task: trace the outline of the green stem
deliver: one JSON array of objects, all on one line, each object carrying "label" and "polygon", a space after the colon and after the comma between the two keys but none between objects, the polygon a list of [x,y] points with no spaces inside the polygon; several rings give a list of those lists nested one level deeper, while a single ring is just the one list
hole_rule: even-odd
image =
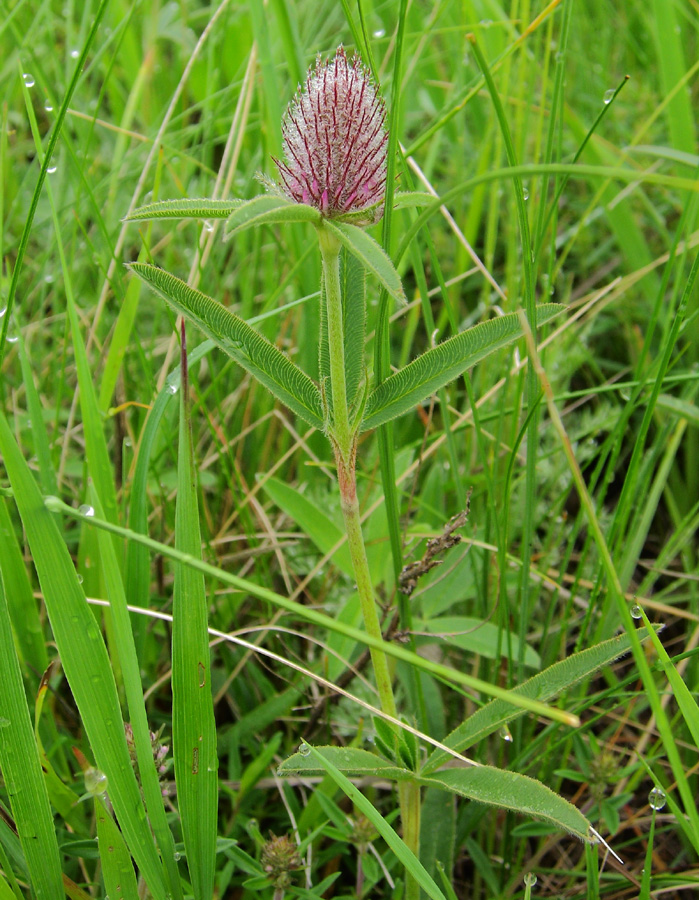
[{"label": "green stem", "polygon": [[[336,442],[333,441],[336,459],[343,517],[365,626],[367,633],[376,638],[382,638],[382,632],[374,595],[362,531],[360,514],[356,491],[355,459],[356,455],[356,440],[354,440],[349,459],[345,459]],[[396,719],[397,713],[387,658],[382,650],[371,647],[370,653],[382,710]]]},{"label": "green stem", "polygon": [[354,441],[349,422],[346,381],[344,342],[344,318],[340,279],[340,242],[321,225],[317,229],[320,243],[325,289],[332,405],[332,423],[330,431],[344,458],[348,461]]},{"label": "green stem", "polygon": [[[323,267],[332,406],[332,414],[328,432],[335,455],[344,523],[366,631],[373,638],[382,639],[382,631],[374,595],[361,524],[356,482],[357,429],[350,426],[347,399],[344,344],[344,318],[340,278],[340,243],[320,225],[318,231]],[[419,857],[420,815],[420,789],[417,784],[400,785],[399,796],[404,838],[407,846]],[[370,653],[382,711],[397,719],[397,711],[386,654],[381,650],[371,646]],[[406,900],[419,900],[420,890],[418,883],[406,871]]]}]

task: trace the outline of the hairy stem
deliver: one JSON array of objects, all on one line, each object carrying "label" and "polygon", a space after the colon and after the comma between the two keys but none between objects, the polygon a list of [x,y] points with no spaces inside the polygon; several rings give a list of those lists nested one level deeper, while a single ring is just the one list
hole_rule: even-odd
[{"label": "hairy stem", "polygon": [[[342,512],[366,631],[373,637],[382,638],[382,632],[373,591],[361,525],[360,514],[356,491],[355,459],[356,455],[356,440],[353,440],[348,461],[339,447],[334,444],[340,491]],[[382,651],[371,647],[371,657],[382,710],[393,717],[397,717],[397,712],[386,655]]]},{"label": "hairy stem", "polygon": [[[374,638],[382,639],[381,626],[374,595],[362,530],[356,485],[356,468],[357,431],[350,426],[347,398],[344,345],[344,317],[340,278],[340,245],[334,236],[328,233],[321,225],[318,230],[323,266],[332,405],[332,416],[327,428],[335,455],[344,523],[366,631]],[[420,788],[416,785],[407,784],[400,787],[399,795],[404,841],[419,859],[420,814]],[[382,711],[397,719],[397,711],[387,659],[384,651],[371,647],[370,653]],[[420,888],[416,881],[406,872],[406,900],[419,900]]]},{"label": "hairy stem", "polygon": [[343,457],[348,460],[354,441],[349,422],[347,399],[344,344],[344,318],[340,279],[340,245],[336,238],[321,225],[318,230],[321,251],[326,304],[326,316],[328,335],[332,405],[332,423],[330,427],[331,436],[338,446]]}]

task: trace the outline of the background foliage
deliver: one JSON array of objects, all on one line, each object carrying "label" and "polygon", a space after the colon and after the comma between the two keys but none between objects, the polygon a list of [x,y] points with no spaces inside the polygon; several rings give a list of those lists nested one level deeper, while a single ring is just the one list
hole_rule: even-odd
[{"label": "background foliage", "polygon": [[[402,276],[409,307],[395,311],[389,338],[392,363],[404,365],[434,342],[491,314],[520,309],[529,284],[538,301],[564,302],[570,311],[544,335],[540,356],[629,608],[614,604],[596,538],[544,402],[531,414],[524,345],[495,354],[434,400],[394,423],[389,460],[395,471],[403,561],[414,561],[471,498],[464,539],[419,586],[409,601],[416,643],[428,655],[504,687],[515,686],[541,669],[630,627],[633,606],[665,626],[660,638],[671,660],[650,650],[568,690],[560,704],[583,718],[577,730],[528,716],[470,748],[473,758],[537,777],[579,806],[627,864],[622,869],[549,827],[430,790],[425,796],[423,863],[436,876],[440,860],[458,897],[679,896],[697,880],[696,770],[698,438],[696,290],[686,290],[697,241],[696,57],[699,10],[693,0],[538,2],[270,0],[221,4],[110,2],[91,40],[98,4],[3,2],[0,26],[2,334],[3,486],[15,492],[0,502],[0,559],[9,632],[0,635],[9,661],[13,642],[42,748],[51,809],[37,813],[36,781],[16,784],[8,775],[13,749],[34,744],[29,721],[5,738],[0,823],[0,894],[23,896],[29,864],[13,829],[9,798],[24,797],[47,842],[53,816],[60,854],[47,868],[47,897],[58,870],[91,896],[116,895],[96,839],[120,847],[99,800],[73,805],[85,791],[82,768],[103,759],[113,767],[125,807],[159,788],[128,776],[119,718],[144,688],[149,729],[172,745],[171,668],[196,653],[181,636],[173,659],[168,619],[87,612],[83,596],[170,613],[178,567],[121,534],[107,539],[86,520],[44,511],[42,493],[173,546],[184,475],[178,472],[179,350],[172,312],[125,271],[124,261],[153,261],[228,305],[316,377],[320,262],[310,226],[255,229],[222,242],[221,222],[121,223],[130,208],[159,198],[255,196],[257,172],[274,176],[281,114],[316,53],[362,44],[393,108],[406,163],[398,162],[398,186],[449,194],[447,208],[416,231],[412,209],[393,212],[389,251]],[[370,746],[375,727],[365,710],[346,698],[320,706],[327,689],[283,663],[287,660],[335,682],[363,648],[212,576],[188,587],[206,605],[210,627],[235,632],[277,659],[216,638],[210,659],[218,758],[218,820],[201,819],[219,837],[215,872],[196,875],[226,897],[275,892],[259,863],[270,832],[300,840],[306,868],[293,874],[298,893],[335,876],[334,896],[389,895],[400,870],[394,854],[328,781],[282,782],[274,771],[302,740]],[[359,620],[325,438],[282,409],[223,354],[191,353],[190,417],[197,478],[202,557],[207,563],[355,625]],[[367,433],[360,448],[360,485],[372,575],[391,624],[396,582],[376,436]],[[484,701],[398,663],[395,676],[409,721],[439,740]],[[174,834],[160,891],[184,869],[177,800],[170,782],[177,764],[162,774],[166,800],[160,834]],[[492,71],[523,182],[518,198],[500,122],[466,34],[473,33]],[[44,155],[72,81],[75,85],[32,219],[30,213]],[[379,288],[368,281],[367,363],[372,366]],[[385,782],[364,783],[364,793],[388,816],[395,805]],[[147,827],[135,814],[127,840],[142,841],[141,874],[149,870]],[[404,15],[404,69],[394,85],[395,29]],[[360,672],[347,689],[373,703],[373,689]],[[136,741],[140,766],[151,752],[144,716]],[[654,786],[668,795],[664,808],[648,805]],[[517,200],[525,200],[528,237],[518,225]],[[191,531],[176,544],[195,554]],[[190,328],[190,352],[202,338]]]}]

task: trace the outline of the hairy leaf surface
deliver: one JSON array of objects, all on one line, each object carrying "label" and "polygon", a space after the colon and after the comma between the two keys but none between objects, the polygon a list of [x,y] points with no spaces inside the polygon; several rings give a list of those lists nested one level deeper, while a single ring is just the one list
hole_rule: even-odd
[{"label": "hairy leaf surface", "polygon": [[133,221],[159,218],[178,219],[186,218],[209,219],[226,219],[245,201],[238,199],[219,200],[203,198],[183,198],[179,199],[158,201],[138,208],[125,217],[124,221]]},{"label": "hairy leaf surface", "polygon": [[[628,652],[630,648],[630,638],[626,635],[621,635],[577,653],[549,667],[512,690],[513,694],[541,701],[548,701],[581,680]],[[444,739],[443,744],[461,753],[524,712],[501,699],[495,699],[478,710]],[[452,758],[444,750],[436,749],[429,758],[423,769],[425,773],[432,772]]]},{"label": "hairy leaf surface", "polygon": [[314,208],[305,204],[296,203],[285,198],[272,194],[265,194],[256,197],[239,205],[229,217],[224,229],[225,233],[224,240],[228,240],[237,233],[254,226],[264,224],[268,225],[295,222],[305,222],[318,223],[321,218],[320,212]]},{"label": "hairy leaf surface", "polygon": [[321,429],[324,425],[320,392],[312,380],[279,349],[220,303],[187,285],[184,281],[157,267],[142,263],[132,263],[129,267],[175,309],[195,324],[211,339],[243,368],[261,382],[273,395],[307,423]]},{"label": "hairy leaf surface", "polygon": [[448,769],[434,775],[420,778],[420,783],[427,786],[439,787],[472,800],[542,819],[584,840],[590,840],[589,833],[590,823],[576,807],[539,781],[528,776],[491,766],[472,766],[474,767]]},{"label": "hairy leaf surface", "polygon": [[402,303],[406,301],[399,275],[389,257],[377,242],[361,228],[353,225],[325,219],[323,224],[351,254],[355,256],[365,268],[372,272],[392,297]]},{"label": "hairy leaf surface", "polygon": [[[402,369],[390,376],[369,395],[361,430],[371,429],[407,412],[492,352],[522,337],[522,328],[517,314],[508,314],[477,325],[447,340],[426,352]],[[545,304],[537,307],[537,325],[543,324],[561,313],[565,308],[558,304]]]}]

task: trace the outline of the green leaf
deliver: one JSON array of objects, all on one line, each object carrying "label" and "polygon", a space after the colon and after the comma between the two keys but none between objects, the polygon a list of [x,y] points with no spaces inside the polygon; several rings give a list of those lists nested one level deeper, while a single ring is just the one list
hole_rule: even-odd
[{"label": "green leaf", "polygon": [[191,287],[166,271],[145,263],[132,263],[129,267],[176,310],[186,316],[244,369],[260,381],[273,395],[307,423],[321,430],[324,426],[320,391],[311,379],[281,351],[223,305]]},{"label": "green leaf", "polygon": [[577,808],[542,783],[528,776],[490,766],[474,766],[472,767],[447,769],[437,774],[419,778],[420,783],[426,786],[440,787],[463,797],[541,819],[584,840],[590,840],[589,831],[590,823]]},{"label": "green leaf", "polygon": [[228,240],[234,235],[248,228],[259,225],[268,225],[298,222],[310,222],[316,224],[320,222],[321,214],[317,209],[305,204],[300,204],[275,194],[265,194],[256,197],[239,205],[229,217],[224,229],[224,240]]},{"label": "green leaf", "polygon": [[138,897],[138,887],[130,855],[120,831],[101,798],[95,797],[98,843],[106,896],[120,900]]},{"label": "green leaf", "polygon": [[[153,758],[153,751],[143,693],[143,686],[120,567],[112,538],[107,532],[99,532],[97,540],[102,575],[110,605],[112,638],[122,675],[139,772],[142,791],[149,819],[164,865],[171,895],[177,900],[183,900],[178,871],[174,859],[174,842],[167,818],[158,773]],[[89,499],[97,515],[102,516],[103,512],[94,485],[90,485]]]},{"label": "green leaf", "polygon": [[[388,377],[369,395],[361,430],[371,429],[406,413],[492,352],[505,346],[523,336],[518,314],[508,314],[479,324],[447,340],[426,352],[402,369]],[[559,315],[566,308],[558,304],[544,304],[537,307],[537,325],[541,325]]]},{"label": "green leaf", "polygon": [[[343,312],[343,325],[345,360],[347,404],[351,408],[356,399],[365,370],[366,294],[365,270],[355,257],[342,248],[340,255],[340,275]],[[330,356],[327,333],[327,310],[325,292],[325,279],[321,278],[320,298],[319,367],[319,378],[325,381],[325,388],[329,407],[332,411],[332,398],[330,376]]]},{"label": "green leaf", "polygon": [[327,228],[348,251],[355,256],[366,269],[372,272],[389,294],[401,303],[406,302],[400,278],[390,259],[380,245],[361,228],[354,225],[323,219],[322,228]]},{"label": "green leaf", "polygon": [[399,192],[394,195],[394,208],[407,208],[417,206],[427,206],[434,202],[437,198],[435,195],[424,192]]},{"label": "green leaf", "polygon": [[61,876],[61,864],[48,796],[33,732],[21,673],[15,650],[4,586],[0,579],[0,699],[0,765],[11,810],[29,871],[34,894],[38,897],[56,900],[63,900],[64,893]]},{"label": "green leaf", "polygon": [[[372,823],[410,875],[414,878],[432,900],[445,900],[444,895],[421,863],[371,803],[347,777],[332,763],[327,755],[309,746],[309,754],[315,758],[322,768],[336,783],[359,811]],[[323,748],[323,750],[344,750],[348,748]]]},{"label": "green leaf", "polygon": [[[479,654],[491,659],[496,659],[498,652],[504,656],[508,650],[506,641],[498,641],[501,630],[495,624],[479,619],[460,616],[443,616],[415,622],[415,628],[419,631],[426,631],[439,636],[439,640],[470,652]],[[539,670],[541,663],[540,655],[531,647],[525,644],[524,662],[528,667]],[[513,633],[510,637],[512,655],[514,660],[519,659],[519,639]],[[432,643],[436,639],[422,637],[418,640],[422,643]]]},{"label": "green leaf", "polygon": [[343,249],[340,261],[340,273],[343,309],[347,403],[350,408],[355,401],[365,372],[366,300],[366,285],[365,270],[355,256]]},{"label": "green leaf", "polygon": [[100,629],[93,613],[88,606],[72,560],[52,513],[46,508],[36,483],[16,443],[4,416],[0,414],[0,449],[26,533],[60,658],[98,768],[107,775],[110,800],[130,850],[154,898],[164,900],[167,894],[161,863],[157,855],[141,794],[131,765],[113,672]]},{"label": "green leaf", "polygon": [[[176,564],[173,598],[172,653],[172,730],[175,777],[181,824],[193,892],[196,900],[209,900],[213,896],[217,829],[217,773],[218,765],[212,692],[206,592],[203,575],[187,564]],[[175,520],[175,547],[195,559],[201,559],[201,543],[195,464],[188,404],[188,383],[185,363],[182,367],[182,389],[180,393],[180,412],[178,486]]]},{"label": "green leaf", "polygon": [[413,779],[413,773],[388,761],[375,754],[360,748],[325,746],[313,748],[314,752],[297,752],[282,762],[278,769],[279,775],[323,775],[327,772],[322,761],[324,761],[346,775],[354,777],[375,776],[399,781]]},{"label": "green leaf", "polygon": [[186,218],[209,219],[226,219],[246,201],[238,199],[217,200],[203,198],[183,198],[179,199],[158,201],[138,208],[125,218],[124,221],[131,221],[161,218],[176,219]]},{"label": "green leaf", "polygon": [[[628,652],[630,648],[630,639],[624,634],[574,654],[551,666],[512,690],[512,694],[540,701],[549,700],[606,665]],[[443,744],[461,753],[524,712],[518,709],[500,699],[496,699],[478,710],[444,739]],[[423,768],[423,774],[433,772],[452,757],[444,751],[437,748],[431,755]]]},{"label": "green leaf", "polygon": [[[38,673],[44,672],[48,664],[48,657],[37,602],[34,597],[24,560],[7,506],[8,500],[0,497],[0,568],[4,585],[7,608],[17,642],[22,664]],[[33,686],[37,686],[34,679]]]}]

